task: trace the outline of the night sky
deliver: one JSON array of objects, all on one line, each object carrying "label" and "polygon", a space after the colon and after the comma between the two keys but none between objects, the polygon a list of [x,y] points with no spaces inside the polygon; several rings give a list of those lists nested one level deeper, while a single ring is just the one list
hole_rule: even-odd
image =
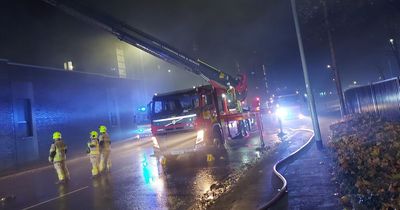
[{"label": "night sky", "polygon": [[[221,0],[217,1],[153,0],[140,1],[124,0],[107,1],[103,0],[84,0],[85,4],[107,13],[163,40],[191,55],[199,58],[225,71],[235,74],[239,71],[244,72],[255,78],[260,78],[262,74],[261,64],[266,64],[269,84],[274,88],[300,89],[304,86],[299,55],[289,0]],[[57,67],[61,67],[66,60],[72,60],[78,70],[112,75],[115,68],[115,46],[125,49],[128,62],[128,71],[133,71],[132,76],[145,79],[158,73],[150,68],[155,68],[161,71],[168,69],[179,72],[178,68],[168,65],[149,56],[142,57],[141,64],[135,61],[139,59],[138,52],[100,29],[69,16],[60,11],[37,0],[2,0],[0,11],[0,23],[2,27],[0,31],[0,57],[17,62]],[[362,84],[399,75],[400,71],[389,46],[389,38],[400,39],[400,0],[327,0],[337,54],[338,68],[342,75],[343,87],[347,88],[354,79]],[[335,90],[330,73],[325,66],[330,63],[326,32],[324,26],[322,9],[319,0],[297,0],[307,60],[315,90]],[[190,74],[178,73],[176,77],[191,78]],[[142,72],[138,73],[137,68],[141,65]]]}]

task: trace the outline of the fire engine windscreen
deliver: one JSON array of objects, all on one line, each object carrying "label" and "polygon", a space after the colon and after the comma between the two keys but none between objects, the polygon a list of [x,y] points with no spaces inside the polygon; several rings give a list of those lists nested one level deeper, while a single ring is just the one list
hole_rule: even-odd
[{"label": "fire engine windscreen", "polygon": [[160,96],[153,99],[153,104],[152,115],[157,118],[161,117],[174,116],[185,115],[195,113],[195,109],[199,107],[199,99],[198,94],[197,96],[194,91],[192,92],[188,92],[179,94]]}]

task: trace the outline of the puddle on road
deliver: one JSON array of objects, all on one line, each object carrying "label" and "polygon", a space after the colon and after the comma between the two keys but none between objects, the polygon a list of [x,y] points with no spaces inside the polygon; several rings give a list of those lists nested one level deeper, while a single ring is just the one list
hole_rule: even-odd
[{"label": "puddle on road", "polygon": [[156,158],[146,157],[146,154],[142,156],[141,164],[142,174],[144,181],[145,185],[155,191],[158,196],[164,192],[164,181],[160,175],[159,165],[158,164]]},{"label": "puddle on road", "polygon": [[[262,158],[265,153],[256,149],[260,139],[256,136],[249,138],[240,140],[242,145],[235,145],[229,148],[224,156],[220,157],[215,157],[215,162],[207,163],[205,157],[199,158],[181,158],[169,163],[166,167],[162,167],[156,157],[148,158],[144,158],[143,176],[145,183],[152,187],[155,192],[162,193],[166,196],[166,207],[170,209],[203,209],[211,205],[223,194],[229,192],[239,179],[245,175],[249,168],[253,166]],[[273,138],[266,144],[270,149],[278,145],[279,140]],[[158,181],[161,186],[157,186]],[[164,188],[159,190],[157,187]]]},{"label": "puddle on road", "polygon": [[[158,198],[151,196],[156,206],[171,209],[204,209],[211,205],[223,194],[229,192],[238,181],[242,177],[246,174],[247,170],[254,166],[265,154],[257,149],[261,143],[257,135],[253,134],[252,137],[241,139],[231,140],[226,153],[222,157],[215,157],[215,162],[207,163],[205,155],[199,155],[182,157],[172,161],[168,160],[167,166],[163,166],[157,157],[150,156],[150,153],[139,151],[141,170],[141,181],[144,185],[143,188],[143,193],[152,194]],[[276,135],[269,134],[265,142],[270,151],[277,146],[280,142]]]}]

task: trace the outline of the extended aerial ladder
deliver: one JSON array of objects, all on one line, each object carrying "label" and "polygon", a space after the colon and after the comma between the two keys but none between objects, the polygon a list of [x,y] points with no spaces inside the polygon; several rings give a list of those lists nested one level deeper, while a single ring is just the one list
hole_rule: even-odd
[{"label": "extended aerial ladder", "polygon": [[[214,67],[199,59],[195,59],[164,42],[148,34],[129,25],[106,14],[101,13],[73,0],[41,0],[58,8],[66,13],[71,15],[77,18],[98,26],[117,37],[121,40],[148,53],[174,65],[181,66],[186,70],[200,76],[207,81],[208,81],[215,91],[215,103],[217,99],[217,91],[222,98],[224,106],[223,111],[218,108],[217,104],[213,105],[217,108],[212,113],[206,109],[202,110],[201,117],[196,118],[204,125],[210,134],[214,135],[216,120],[218,127],[227,129],[229,134],[229,122],[240,122],[239,126],[242,131],[246,132],[246,127],[243,122],[248,122],[255,117],[259,128],[261,144],[263,148],[264,146],[262,135],[262,125],[260,116],[257,112],[259,111],[259,100],[256,100],[256,105],[252,105],[256,112],[243,111],[241,104],[245,99],[247,94],[247,79],[245,75],[240,75],[234,77]],[[214,117],[206,117],[211,114]],[[170,122],[173,124],[177,122]],[[250,129],[250,125],[247,127]]]},{"label": "extended aerial ladder", "polygon": [[72,0],[41,0],[52,5],[73,16],[100,27],[106,31],[114,35],[123,41],[144,51],[165,61],[175,65],[180,66],[193,73],[200,76],[214,86],[218,86],[230,90],[234,89],[234,94],[237,100],[242,101],[246,98],[247,90],[247,79],[245,75],[240,75],[234,77],[198,59],[193,58],[164,42],[152,36],[129,25],[106,14],[94,10]]}]

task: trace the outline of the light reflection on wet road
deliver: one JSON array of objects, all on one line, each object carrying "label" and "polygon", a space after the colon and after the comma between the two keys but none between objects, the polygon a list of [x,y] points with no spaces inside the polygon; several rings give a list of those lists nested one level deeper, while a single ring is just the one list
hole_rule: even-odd
[{"label": "light reflection on wet road", "polygon": [[65,185],[55,185],[56,178],[53,167],[43,168],[12,176],[0,178],[0,195],[16,195],[16,200],[0,203],[0,209],[136,209],[186,209],[193,205],[197,198],[207,191],[213,183],[224,179],[235,169],[239,168],[243,164],[255,159],[259,155],[256,149],[259,145],[259,137],[254,133],[250,138],[232,140],[228,149],[226,158],[222,160],[217,157],[215,162],[211,164],[207,163],[205,157],[185,157],[169,163],[166,168],[161,167],[160,162],[153,155],[152,143],[148,139],[135,142],[127,142],[116,144],[113,149],[112,154],[113,167],[111,173],[103,175],[95,180],[90,177],[90,163],[87,157],[82,157],[68,162],[72,181]]}]

